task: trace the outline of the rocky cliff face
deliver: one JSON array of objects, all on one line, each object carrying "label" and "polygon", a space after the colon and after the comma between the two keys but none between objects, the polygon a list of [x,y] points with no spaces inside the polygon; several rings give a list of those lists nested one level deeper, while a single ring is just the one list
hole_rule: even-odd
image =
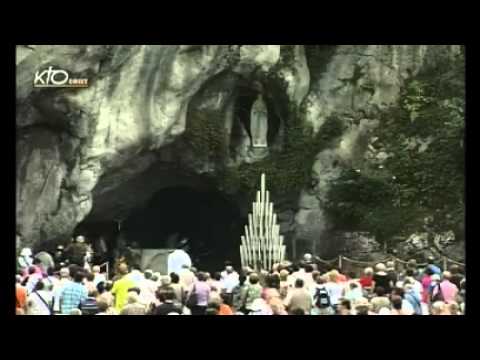
[{"label": "rocky cliff face", "polygon": [[[311,136],[318,134],[327,120],[333,116],[340,118],[344,128],[342,135],[326,148],[317,153],[312,168],[307,168],[314,183],[278,200],[282,230],[289,239],[315,245],[322,252],[323,235],[329,228],[323,204],[330,185],[339,174],[338,163],[354,164],[364,150],[363,141],[377,124],[379,114],[397,101],[405,81],[436,60],[454,58],[462,50],[457,46],[444,45],[438,46],[348,46],[210,45],[80,46],[17,46],[17,228],[23,235],[24,245],[65,242],[78,224],[88,216],[95,219],[117,219],[126,217],[159,190],[177,183],[199,188],[209,181],[225,193],[218,175],[241,169],[241,165],[265,160],[252,155],[245,113],[255,93],[253,83],[257,81],[264,85],[269,109],[269,147],[271,153],[281,152],[288,141],[287,120],[296,116],[312,131]],[[90,85],[84,89],[48,89],[32,87],[34,72],[52,65],[68,70],[72,76],[89,79]],[[230,191],[244,207],[251,201],[240,192]]]}]

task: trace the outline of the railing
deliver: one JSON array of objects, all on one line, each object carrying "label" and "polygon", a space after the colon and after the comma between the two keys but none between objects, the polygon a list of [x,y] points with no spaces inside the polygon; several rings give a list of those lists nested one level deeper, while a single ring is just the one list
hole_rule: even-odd
[{"label": "railing", "polygon": [[[396,263],[406,264],[409,262],[399,258],[395,256],[391,256],[385,259],[376,261],[363,261],[352,259],[342,255],[340,255],[332,259],[327,260],[316,257],[316,260],[324,264],[328,265],[337,264],[339,269],[342,269],[344,266],[344,261],[346,261],[355,264],[361,264],[367,266],[374,266],[375,264],[389,262],[387,261],[392,261]],[[448,264],[451,263],[464,267],[465,267],[465,264],[454,260],[444,256],[443,259],[443,268],[445,271],[448,267]],[[424,266],[429,265],[426,263],[421,263],[416,266]]]}]

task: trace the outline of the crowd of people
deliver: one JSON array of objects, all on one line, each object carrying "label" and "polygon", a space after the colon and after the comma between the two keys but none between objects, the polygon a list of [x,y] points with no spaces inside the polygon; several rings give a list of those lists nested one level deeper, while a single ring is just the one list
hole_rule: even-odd
[{"label": "crowd of people", "polygon": [[431,259],[426,267],[420,269],[415,260],[409,261],[405,269],[398,271],[393,262],[379,263],[373,268],[367,267],[361,274],[345,273],[337,268],[324,269],[313,261],[309,253],[297,265],[287,262],[273,265],[272,269],[256,271],[247,267],[237,272],[230,262],[226,262],[224,271],[212,273],[201,271],[185,263],[178,272],[163,274],[119,261],[111,278],[107,278],[98,265],[74,264],[46,267],[37,261],[19,270],[16,279],[16,313],[30,315],[460,315],[465,313],[465,276],[457,265],[442,269]]}]

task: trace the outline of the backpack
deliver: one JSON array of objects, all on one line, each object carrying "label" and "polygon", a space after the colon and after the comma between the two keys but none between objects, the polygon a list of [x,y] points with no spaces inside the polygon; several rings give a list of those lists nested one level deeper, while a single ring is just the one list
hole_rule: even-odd
[{"label": "backpack", "polygon": [[[438,301],[444,301],[444,298],[440,284],[439,282],[436,286],[431,288],[431,301],[432,303]],[[434,296],[433,293],[435,288],[437,288],[437,292]]]},{"label": "backpack", "polygon": [[317,288],[316,293],[314,297],[315,301],[315,305],[319,308],[323,308],[321,309],[327,308],[331,306],[330,297],[326,288],[322,287],[323,288]]},{"label": "backpack", "polygon": [[96,300],[97,299],[89,297],[81,302],[78,308],[82,311],[82,315],[93,315],[99,312],[99,311]]}]

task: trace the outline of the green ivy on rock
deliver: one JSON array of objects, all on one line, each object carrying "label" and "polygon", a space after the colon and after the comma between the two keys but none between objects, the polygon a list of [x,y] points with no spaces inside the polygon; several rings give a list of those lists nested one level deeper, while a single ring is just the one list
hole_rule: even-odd
[{"label": "green ivy on rock", "polygon": [[376,151],[390,154],[380,169],[378,163],[365,161],[364,166],[359,173],[351,169],[346,169],[332,186],[327,196],[328,200],[326,205],[329,215],[337,228],[354,228],[373,232],[379,241],[385,241],[396,235],[407,235],[415,231],[422,231],[425,217],[434,217],[430,228],[435,231],[444,231],[453,230],[458,237],[463,237],[464,219],[464,149],[463,145],[464,129],[464,61],[461,56],[455,63],[448,62],[440,63],[437,67],[428,69],[407,82],[398,104],[382,114],[379,125],[371,136],[379,139],[373,145]]}]

